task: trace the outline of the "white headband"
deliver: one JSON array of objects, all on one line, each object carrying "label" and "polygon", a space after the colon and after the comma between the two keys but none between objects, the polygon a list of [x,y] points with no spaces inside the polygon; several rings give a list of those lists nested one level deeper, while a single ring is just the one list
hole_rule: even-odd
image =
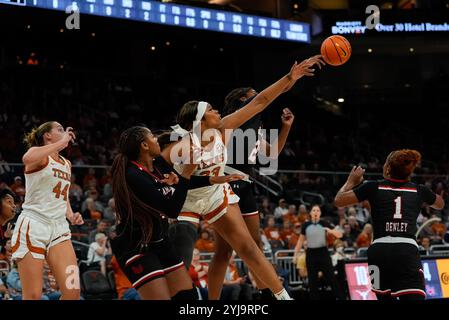
[{"label": "white headband", "polygon": [[[197,112],[194,123],[193,124],[192,131],[202,119],[207,109],[208,103],[203,101],[200,101],[197,106]],[[178,124],[174,125],[176,126],[171,126],[174,132],[182,137],[183,137],[188,134],[190,132],[184,129]]]}]

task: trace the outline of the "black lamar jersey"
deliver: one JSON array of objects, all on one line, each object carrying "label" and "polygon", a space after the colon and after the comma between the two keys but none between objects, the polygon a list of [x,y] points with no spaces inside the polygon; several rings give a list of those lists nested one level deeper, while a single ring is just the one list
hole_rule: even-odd
[{"label": "black lamar jersey", "polygon": [[[153,217],[152,235],[151,242],[159,241],[167,236],[169,225],[168,218],[177,218],[186,197],[190,181],[179,175],[179,181],[177,185],[170,186],[160,181],[164,179],[164,174],[174,171],[165,161],[162,157],[158,157],[153,161],[154,172],[150,172],[135,162],[129,162],[126,171],[126,179],[130,188],[139,199],[161,213],[158,218]],[[136,245],[140,242],[141,236],[141,231],[137,221],[128,221],[127,213],[125,210],[121,223],[117,225],[117,238],[122,238],[121,241],[116,241],[118,247],[120,243],[126,246],[131,245]]]},{"label": "black lamar jersey", "polygon": [[367,181],[353,190],[359,202],[366,200],[370,202],[373,225],[374,240],[385,236],[402,237],[415,239],[415,235],[417,230],[417,218],[422,208],[423,204],[433,205],[436,200],[436,194],[431,191],[428,187],[410,182],[405,181],[385,179],[376,181]]}]

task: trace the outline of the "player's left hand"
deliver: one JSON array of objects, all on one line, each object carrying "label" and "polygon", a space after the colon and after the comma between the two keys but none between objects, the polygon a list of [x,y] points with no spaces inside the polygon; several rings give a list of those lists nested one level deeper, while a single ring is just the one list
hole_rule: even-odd
[{"label": "player's left hand", "polygon": [[172,185],[177,184],[179,182],[179,178],[177,174],[173,172],[170,172],[170,174],[164,174],[165,179],[161,180],[161,182],[171,186]]},{"label": "player's left hand", "polygon": [[70,221],[72,225],[80,225],[84,224],[84,221],[81,214],[78,212],[71,214],[71,217],[69,217],[69,221]]},{"label": "player's left hand", "polygon": [[293,113],[288,108],[284,108],[281,117],[282,125],[291,127],[290,126],[293,124],[294,118],[295,118]]}]

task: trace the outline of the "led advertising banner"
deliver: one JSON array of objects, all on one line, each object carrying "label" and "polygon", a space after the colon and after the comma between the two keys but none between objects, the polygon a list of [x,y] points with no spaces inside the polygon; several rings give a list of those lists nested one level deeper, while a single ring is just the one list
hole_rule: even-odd
[{"label": "led advertising banner", "polygon": [[[449,298],[449,259],[423,259],[422,263],[427,299],[434,299]],[[345,271],[351,300],[376,300],[375,294],[371,292],[371,282],[368,271],[368,262],[349,262],[345,264]]]},{"label": "led advertising banner", "polygon": [[308,23],[290,21],[232,12],[182,5],[152,1],[130,0],[80,0],[76,1],[68,0],[0,0],[0,3],[30,7],[36,7],[63,11],[70,13],[76,10],[83,14],[89,14],[101,16],[134,20],[151,23],[227,33],[273,39],[310,43],[310,27]]}]

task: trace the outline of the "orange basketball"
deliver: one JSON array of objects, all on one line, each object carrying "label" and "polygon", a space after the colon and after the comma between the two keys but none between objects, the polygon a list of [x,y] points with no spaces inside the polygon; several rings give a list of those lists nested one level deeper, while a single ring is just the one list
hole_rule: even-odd
[{"label": "orange basketball", "polygon": [[347,62],[351,56],[352,50],[351,46],[348,40],[342,36],[338,35],[334,35],[329,37],[324,40],[321,46],[321,53],[326,63],[334,66],[338,66],[343,64]]}]

